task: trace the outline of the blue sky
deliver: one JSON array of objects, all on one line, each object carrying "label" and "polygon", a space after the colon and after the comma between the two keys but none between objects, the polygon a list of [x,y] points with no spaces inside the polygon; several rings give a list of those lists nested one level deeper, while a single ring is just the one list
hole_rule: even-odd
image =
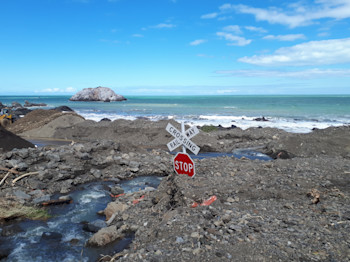
[{"label": "blue sky", "polygon": [[247,0],[223,1],[217,0],[33,0],[0,0],[0,95],[17,94],[22,95],[59,95],[72,94],[86,87],[106,86],[123,95],[224,95],[247,94],[350,94],[350,0],[314,0],[296,1],[262,0],[257,1]]}]

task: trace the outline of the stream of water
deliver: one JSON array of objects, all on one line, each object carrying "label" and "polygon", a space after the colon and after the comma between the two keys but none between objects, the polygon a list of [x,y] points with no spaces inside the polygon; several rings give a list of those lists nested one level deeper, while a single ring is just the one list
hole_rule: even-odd
[{"label": "stream of water", "polygon": [[[91,237],[92,233],[83,230],[84,222],[90,222],[98,220],[104,221],[104,217],[99,216],[96,212],[104,209],[111,200],[109,193],[109,187],[116,184],[113,182],[96,182],[81,186],[69,195],[73,198],[73,203],[68,205],[50,206],[49,211],[53,217],[46,221],[24,221],[19,224],[23,231],[11,237],[8,237],[6,242],[1,245],[5,245],[12,250],[9,256],[3,261],[46,261],[96,261],[103,255],[111,254],[119,252],[128,246],[132,240],[132,235],[102,248],[97,248],[85,247],[85,242]],[[146,187],[152,187],[156,188],[159,184],[162,178],[151,176],[146,177],[139,177],[129,181],[124,181],[120,183],[125,192],[128,193],[144,189]]]},{"label": "stream of water", "polygon": [[[115,182],[110,181],[108,182],[95,182],[80,186],[74,191],[69,194],[73,200],[73,204],[52,206],[49,207],[49,213],[53,216],[47,221],[35,221],[27,220],[19,223],[22,232],[7,238],[2,242],[0,238],[1,249],[7,249],[12,250],[10,254],[4,261],[33,261],[37,262],[46,261],[63,261],[67,262],[74,261],[96,261],[103,255],[113,254],[121,251],[131,243],[133,236],[128,236],[122,240],[108,245],[102,248],[85,247],[86,242],[93,234],[83,230],[84,224],[96,221],[104,223],[104,217],[97,215],[97,212],[104,209],[111,200],[110,193],[110,187],[114,186]],[[129,193],[145,189],[147,187],[157,188],[162,178],[151,176],[146,177],[140,177],[119,183],[125,193]],[[268,161],[272,158],[251,149],[236,150],[231,153],[203,153],[191,157],[199,159],[211,157],[229,156],[238,158],[245,157],[252,160],[256,159]],[[55,195],[55,200],[60,195]]]}]

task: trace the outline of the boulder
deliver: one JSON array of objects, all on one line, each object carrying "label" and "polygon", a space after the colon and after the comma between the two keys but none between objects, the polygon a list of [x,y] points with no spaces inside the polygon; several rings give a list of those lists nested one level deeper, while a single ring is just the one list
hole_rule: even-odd
[{"label": "boulder", "polygon": [[98,232],[101,228],[103,228],[107,226],[106,222],[102,220],[95,220],[95,221],[87,223],[88,224],[84,224],[83,229],[84,230],[88,232],[94,233]]},{"label": "boulder", "polygon": [[87,246],[91,246],[98,247],[104,246],[116,240],[124,238],[124,234],[121,232],[117,230],[115,226],[110,226],[101,229],[90,238],[87,243]]},{"label": "boulder", "polygon": [[26,101],[25,102],[24,107],[32,107],[43,106],[47,106],[47,104],[43,103],[34,103]]},{"label": "boulder", "polygon": [[57,232],[43,232],[41,238],[41,240],[50,241],[56,242],[61,240],[62,238],[62,234],[61,234]]},{"label": "boulder", "polygon": [[23,108],[23,107],[20,103],[16,102],[12,102],[12,107],[15,108]]},{"label": "boulder", "polygon": [[117,185],[111,188],[111,194],[116,195],[123,194],[124,192],[123,188]]},{"label": "boulder", "polygon": [[2,231],[0,235],[4,237],[13,236],[19,233],[25,231],[17,224],[12,224],[14,225],[5,226]]},{"label": "boulder", "polygon": [[74,95],[70,98],[70,101],[101,101],[105,102],[116,101],[121,101],[126,100],[126,98],[122,96],[117,94],[112,90],[110,88],[104,87],[97,87],[95,88],[86,88],[80,91]]},{"label": "boulder", "polygon": [[268,119],[263,116],[264,117],[259,117],[252,120],[257,121],[263,122],[270,121]]},{"label": "boulder", "polygon": [[128,207],[126,204],[119,202],[110,202],[107,206],[104,211],[106,218],[107,222],[113,215],[113,214],[118,213],[116,212],[120,213],[124,212]]},{"label": "boulder", "polygon": [[59,111],[64,112],[74,112],[74,110],[67,106],[60,106],[53,109]]}]

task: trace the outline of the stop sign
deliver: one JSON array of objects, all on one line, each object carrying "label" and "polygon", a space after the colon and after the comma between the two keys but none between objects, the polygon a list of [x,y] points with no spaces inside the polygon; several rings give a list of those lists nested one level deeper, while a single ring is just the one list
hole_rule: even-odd
[{"label": "stop sign", "polygon": [[192,177],[195,175],[195,166],[193,161],[188,154],[184,153],[177,153],[177,154],[174,159],[174,169],[176,173],[180,175],[183,174]]}]

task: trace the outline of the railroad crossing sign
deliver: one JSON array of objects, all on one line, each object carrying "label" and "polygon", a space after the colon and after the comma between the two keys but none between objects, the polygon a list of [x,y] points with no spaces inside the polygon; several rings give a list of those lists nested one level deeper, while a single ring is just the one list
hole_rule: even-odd
[{"label": "railroad crossing sign", "polygon": [[188,154],[178,152],[174,159],[174,169],[177,174],[180,175],[182,174],[187,175],[192,178],[195,174],[195,166],[193,161]]},{"label": "railroad crossing sign", "polygon": [[180,174],[184,174],[193,177],[195,174],[195,165],[193,161],[190,156],[186,152],[186,148],[193,152],[196,156],[200,150],[200,149],[195,143],[189,140],[199,133],[198,128],[194,126],[190,128],[185,131],[185,127],[183,121],[181,124],[181,131],[175,128],[172,124],[168,123],[166,130],[175,138],[167,144],[169,150],[172,151],[178,147],[182,145],[183,151],[182,153],[178,152],[173,161],[174,167],[175,172],[180,175]]},{"label": "railroad crossing sign", "polygon": [[[184,128],[184,123],[182,123],[182,131],[180,131],[173,126],[172,124],[168,123],[166,129],[174,138],[172,141],[167,144],[169,150],[172,151],[174,150],[181,145],[186,148],[193,152],[196,156],[200,150],[200,149],[195,143],[190,140],[192,138],[199,133],[198,127],[194,126],[190,128],[185,131]],[[184,153],[186,152],[185,148],[184,150],[183,149]]]}]

